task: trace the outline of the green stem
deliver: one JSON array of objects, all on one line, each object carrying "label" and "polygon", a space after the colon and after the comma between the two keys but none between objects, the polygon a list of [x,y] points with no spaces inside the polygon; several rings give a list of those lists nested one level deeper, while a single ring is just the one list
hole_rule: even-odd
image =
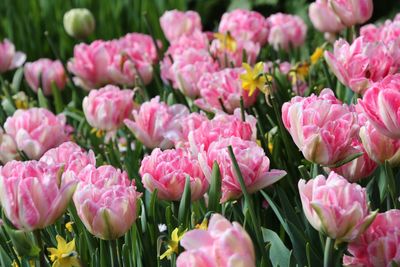
[{"label": "green stem", "polygon": [[111,240],[109,241],[110,245],[111,259],[111,266],[114,267],[119,267],[119,261],[117,251],[116,244],[116,240]]},{"label": "green stem", "polygon": [[325,244],[324,257],[324,261],[323,266],[326,267],[332,267],[331,260],[332,262],[332,251],[334,242],[333,241],[330,237],[327,237],[326,240]]},{"label": "green stem", "polygon": [[41,234],[39,229],[38,229],[34,231],[33,232],[35,238],[36,244],[40,249],[39,258],[39,265],[40,267],[44,267],[46,266],[46,262],[45,258],[43,245],[41,237]]}]

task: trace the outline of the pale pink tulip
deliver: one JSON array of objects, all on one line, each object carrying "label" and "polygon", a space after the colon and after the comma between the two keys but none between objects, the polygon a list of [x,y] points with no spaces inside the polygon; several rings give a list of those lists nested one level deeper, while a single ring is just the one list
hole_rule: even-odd
[{"label": "pale pink tulip", "polygon": [[387,136],[396,139],[400,139],[400,113],[399,115],[400,107],[400,73],[395,75],[391,75],[387,77],[380,82],[373,85],[365,94],[362,100],[359,100],[359,103],[362,107],[366,115],[372,124],[378,131]]},{"label": "pale pink tulip", "polygon": [[98,168],[89,165],[79,174],[80,180],[76,191],[73,197],[74,203],[79,217],[89,232],[99,238],[107,240],[111,240],[119,238],[127,232],[135,221],[137,216],[136,213],[137,201],[141,194],[136,191],[135,185],[130,183],[126,173],[116,169],[111,166],[102,166]]},{"label": "pale pink tulip", "polygon": [[184,12],[176,10],[171,10],[165,12],[160,18],[160,24],[164,34],[167,40],[172,43],[184,35],[189,36],[197,31],[201,32],[202,30],[201,19],[198,13],[193,11],[188,11]]},{"label": "pale pink tulip", "polygon": [[329,5],[328,0],[318,0],[310,4],[309,9],[309,17],[313,25],[318,31],[323,32],[334,33],[339,32],[345,28],[345,25],[342,24],[340,20],[332,9]]},{"label": "pale pink tulip", "polygon": [[152,151],[151,155],[147,156],[143,158],[139,172],[141,176],[144,187],[152,193],[157,188],[157,197],[160,199],[172,201],[178,201],[181,199],[185,185],[186,177],[190,177],[190,188],[192,202],[193,201],[200,199],[207,191],[209,184],[204,175],[200,167],[197,159],[193,157],[189,151],[180,148],[162,151],[158,147]]},{"label": "pale pink tulip", "polygon": [[[155,43],[150,35],[139,33],[129,33],[124,36],[118,39],[117,42],[120,48],[125,49],[131,49],[135,51],[140,51],[145,59],[149,62],[156,63],[158,59],[157,49]],[[160,40],[156,40],[158,48],[161,48],[162,44]]]},{"label": "pale pink tulip", "polygon": [[182,246],[187,250],[178,256],[177,263],[177,267],[217,267],[240,266],[255,267],[256,265],[254,246],[249,236],[239,223],[235,222],[231,223],[220,214],[213,214],[209,222],[208,229],[204,230],[195,229],[188,232],[184,235],[181,241]]},{"label": "pale pink tulip", "polygon": [[40,159],[41,162],[45,162],[49,165],[62,165],[64,169],[64,172],[71,171],[77,175],[83,169],[88,165],[95,165],[96,161],[95,156],[92,150],[88,152],[84,151],[80,146],[75,143],[71,142],[66,142],[55,148],[48,150]]},{"label": "pale pink tulip", "polygon": [[330,89],[324,89],[319,96],[313,95],[306,97],[293,97],[290,102],[285,103],[282,107],[282,118],[284,125],[291,135],[293,140],[307,160],[324,165],[332,165],[345,158],[351,154],[351,143],[353,138],[357,135],[359,127],[356,123],[357,119],[357,115],[346,105],[341,103]]},{"label": "pale pink tulip", "polygon": [[359,37],[350,45],[345,40],[341,39],[335,42],[333,53],[325,50],[325,58],[332,71],[336,76],[340,82],[349,87],[355,92],[359,94],[364,94],[367,89],[375,82],[379,81],[391,74],[397,72],[399,66],[394,55],[384,43],[374,43],[365,41],[363,37]]},{"label": "pale pink tulip", "polygon": [[66,119],[64,115],[55,115],[47,109],[41,108],[32,108],[27,110],[17,110],[12,117],[9,117],[6,121],[4,125],[5,132],[13,138],[17,145],[17,148],[25,153],[31,159],[39,159],[46,151],[59,145],[69,139],[69,132],[71,131],[71,127],[66,124]]},{"label": "pale pink tulip", "polygon": [[190,132],[195,130],[199,128],[202,124],[203,122],[208,121],[207,117],[204,113],[200,112],[202,113],[193,112],[185,116],[181,119],[180,119],[181,135],[179,139],[175,141],[175,147],[188,147],[188,141],[189,141],[188,137]]},{"label": "pale pink tulip", "polygon": [[276,182],[285,176],[286,172],[282,170],[270,170],[270,162],[268,158],[265,154],[262,148],[252,141],[244,140],[238,137],[229,137],[211,143],[207,150],[199,153],[199,163],[207,179],[211,181],[212,166],[215,160],[219,166],[221,175],[222,185],[221,191],[222,191],[221,203],[231,200],[240,198],[242,194],[242,190],[231,159],[228,150],[228,146],[232,146],[233,151],[243,177],[246,189],[249,193],[253,193],[266,187]]},{"label": "pale pink tulip", "polygon": [[3,73],[9,70],[11,70],[20,67],[24,63],[26,59],[26,55],[24,53],[17,51],[15,51],[15,47],[13,43],[11,43],[8,39],[4,39],[3,42],[0,42],[0,73]]},{"label": "pale pink tulip", "polygon": [[343,265],[347,267],[361,267],[359,266],[368,267],[389,267],[400,264],[400,210],[390,210],[384,213],[379,213],[368,229],[359,237],[348,245],[348,252],[351,254],[343,256]]},{"label": "pale pink tulip", "polygon": [[[232,113],[235,109],[240,107],[240,98],[243,97],[244,108],[247,108],[254,104],[257,97],[256,93],[249,97],[248,91],[243,90],[239,75],[244,71],[242,68],[228,68],[226,69],[212,73],[204,73],[199,80],[197,85],[199,89],[201,98],[195,100],[195,104],[206,111],[214,112],[217,110],[226,110],[226,112]],[[221,105],[222,101],[223,108]]]},{"label": "pale pink tulip", "polygon": [[344,178],[332,171],[327,179],[322,175],[317,176],[316,178],[312,179],[307,182],[303,179],[299,181],[298,186],[304,213],[310,224],[318,231],[322,232],[331,238],[336,240],[336,243],[347,242],[354,240],[365,231],[375,218],[377,211],[371,213],[368,208],[366,190],[359,185],[350,183]]},{"label": "pale pink tulip", "polygon": [[76,187],[76,181],[71,180],[67,181],[61,178],[61,165],[56,165],[50,166],[43,162],[31,161],[20,162],[18,161],[12,161],[0,168],[0,202],[4,212],[7,217],[13,224],[17,228],[26,231],[31,231],[37,229],[42,229],[52,224],[64,213]]},{"label": "pale pink tulip", "polygon": [[263,45],[267,42],[268,38],[269,29],[269,25],[267,21],[264,16],[257,12],[241,9],[237,9],[230,12],[224,13],[221,19],[218,30],[221,33],[228,33],[232,35],[236,40],[243,42],[249,41]]},{"label": "pale pink tulip", "polygon": [[0,163],[4,164],[10,161],[15,160],[19,160],[20,156],[17,150],[17,146],[15,142],[11,136],[7,134],[2,134],[0,128]]},{"label": "pale pink tulip", "polygon": [[132,113],[134,120],[125,119],[124,122],[127,127],[135,134],[136,138],[142,142],[147,147],[152,149],[153,148],[159,147],[163,149],[171,148],[173,146],[173,142],[180,139],[181,133],[182,131],[179,125],[180,120],[190,113],[185,106],[178,104],[170,106],[160,101],[158,96],[147,102],[143,103],[138,111],[134,109]]},{"label": "pale pink tulip", "polygon": [[91,126],[97,129],[108,131],[115,131],[122,126],[124,119],[129,118],[134,107],[133,99],[134,91],[130,89],[126,89],[122,90],[114,85],[108,85],[98,90],[91,90],[88,96],[84,98],[82,103],[83,109],[86,119]]},{"label": "pale pink tulip", "polygon": [[356,24],[362,24],[371,18],[373,11],[373,1],[371,0],[329,0],[331,7],[336,14],[340,19],[342,23],[348,27],[352,26]]},{"label": "pale pink tulip", "polygon": [[24,69],[24,75],[27,82],[31,89],[36,92],[37,92],[40,87],[45,95],[52,95],[52,83],[59,90],[63,90],[65,86],[67,77],[65,73],[64,68],[59,60],[52,61],[52,60],[46,58],[42,58],[34,62],[29,62],[25,64]]},{"label": "pale pink tulip", "polygon": [[280,13],[271,15],[267,20],[270,26],[270,30],[268,40],[269,44],[273,46],[275,50],[283,49],[283,50],[287,51],[291,48],[295,48],[300,46],[304,43],[306,36],[307,31],[307,27],[303,20],[298,16]]}]

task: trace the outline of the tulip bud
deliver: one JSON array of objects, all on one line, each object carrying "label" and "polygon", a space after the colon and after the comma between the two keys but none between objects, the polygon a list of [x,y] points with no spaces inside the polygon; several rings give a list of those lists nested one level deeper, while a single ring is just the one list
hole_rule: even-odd
[{"label": "tulip bud", "polygon": [[75,8],[77,9],[72,9],[65,13],[63,20],[64,27],[67,33],[74,38],[81,39],[85,38],[93,32],[95,28],[95,20],[92,13],[88,9],[82,8]]}]

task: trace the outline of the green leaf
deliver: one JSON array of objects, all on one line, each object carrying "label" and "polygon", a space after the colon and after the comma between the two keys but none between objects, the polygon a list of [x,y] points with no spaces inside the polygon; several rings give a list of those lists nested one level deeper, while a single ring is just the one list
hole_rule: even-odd
[{"label": "green leaf", "polygon": [[221,194],[221,179],[219,166],[216,161],[213,164],[213,166],[211,178],[211,182],[209,191],[208,210],[209,211],[220,212],[221,208],[220,202]]},{"label": "green leaf", "polygon": [[187,227],[189,226],[190,212],[191,197],[190,184],[190,177],[186,175],[186,180],[184,190],[179,207],[178,216],[179,224],[184,225],[182,226]]},{"label": "green leaf", "polygon": [[47,98],[45,97],[41,88],[39,88],[37,93],[38,97],[39,107],[40,107],[44,108],[49,109],[49,104]]},{"label": "green leaf", "polygon": [[33,241],[28,235],[28,234],[20,230],[17,230],[7,229],[8,235],[9,235],[15,249],[20,257],[35,257],[39,256],[40,248],[35,245]]},{"label": "green leaf", "polygon": [[228,8],[228,11],[231,11],[237,9],[242,9],[251,10],[252,6],[251,2],[248,0],[232,0]]},{"label": "green leaf", "polygon": [[24,69],[22,67],[17,69],[13,77],[11,85],[11,89],[14,94],[18,93],[21,83],[24,73]]},{"label": "green leaf", "polygon": [[61,113],[64,109],[64,105],[62,101],[61,92],[57,87],[53,81],[51,84],[51,86],[52,94],[54,98],[54,103],[56,114]]},{"label": "green leaf", "polygon": [[269,251],[271,263],[272,263],[274,267],[289,267],[290,258],[291,256],[291,252],[286,247],[283,243],[281,239],[279,237],[274,231],[264,228],[262,228],[263,240],[271,244],[271,247]]},{"label": "green leaf", "polygon": [[348,163],[357,158],[363,155],[364,153],[365,152],[361,152],[357,153],[350,155],[344,159],[332,165],[328,165],[327,167],[332,168],[337,168]]}]

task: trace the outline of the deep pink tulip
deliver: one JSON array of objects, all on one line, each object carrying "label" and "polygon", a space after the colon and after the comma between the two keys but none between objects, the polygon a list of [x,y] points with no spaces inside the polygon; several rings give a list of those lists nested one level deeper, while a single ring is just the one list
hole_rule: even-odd
[{"label": "deep pink tulip", "polygon": [[45,95],[52,95],[52,83],[59,90],[63,90],[65,86],[67,78],[62,63],[58,60],[53,61],[47,58],[43,58],[33,62],[29,62],[25,64],[24,69],[24,75],[27,82],[31,89],[36,92],[37,92],[40,87]]},{"label": "deep pink tulip", "polygon": [[256,262],[255,257],[254,246],[249,236],[239,223],[235,222],[232,223],[219,214],[213,214],[209,222],[208,230],[200,230],[196,229],[188,232],[184,235],[181,241],[182,246],[187,250],[178,256],[177,263],[177,267],[217,267],[240,266],[255,267]]},{"label": "deep pink tulip", "polygon": [[336,240],[336,243],[347,242],[354,240],[365,231],[375,218],[377,211],[371,213],[368,208],[366,190],[359,185],[350,183],[345,178],[331,171],[327,179],[322,175],[317,176],[316,178],[312,179],[307,182],[303,179],[299,181],[298,186],[304,213],[310,224],[317,230]]},{"label": "deep pink tulip", "polygon": [[12,161],[0,168],[0,202],[4,212],[7,217],[13,224],[16,228],[27,231],[31,231],[37,229],[42,229],[52,224],[64,213],[76,187],[76,181],[72,180],[67,181],[61,178],[61,165],[56,165],[50,166],[43,162],[31,161],[20,162],[18,161]]}]

